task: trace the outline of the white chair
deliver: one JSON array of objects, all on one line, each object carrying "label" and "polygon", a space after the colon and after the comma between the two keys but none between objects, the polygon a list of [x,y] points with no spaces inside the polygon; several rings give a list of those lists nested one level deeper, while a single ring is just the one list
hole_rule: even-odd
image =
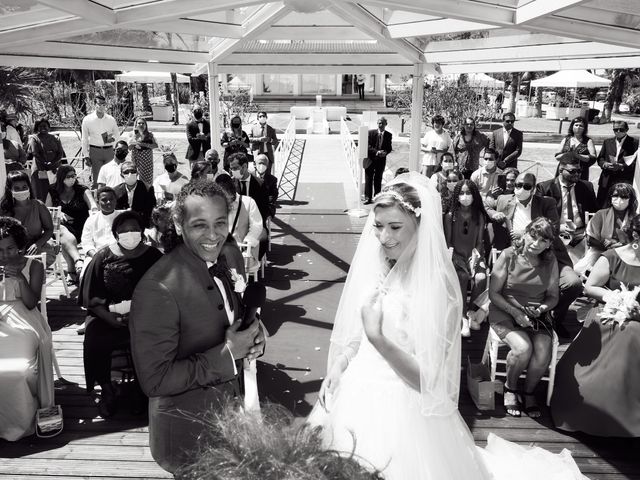
[{"label": "white chair", "polygon": [[262,269],[262,275],[264,275],[264,268],[262,260],[256,261],[252,251],[258,247],[252,247],[246,242],[237,244],[243,255],[245,267],[245,271],[247,278],[253,277],[254,282],[257,282],[259,279],[259,273]]},{"label": "white chair", "polygon": [[[507,346],[507,344],[500,339],[493,329],[489,326],[489,330],[483,356],[483,363],[488,357],[490,361],[491,382],[495,380],[497,371],[497,362],[505,363],[506,370],[506,360],[498,360],[498,351],[501,346]],[[547,390],[546,403],[549,406],[554,386],[559,341],[556,332],[552,330],[552,343],[551,360],[548,369],[548,375],[543,376],[541,380],[546,380],[548,384]],[[521,376],[522,379],[525,375],[524,373]]]},{"label": "white chair", "polygon": [[52,265],[53,273],[53,278],[46,283],[48,285],[54,282],[59,278],[61,280],[66,296],[69,297],[69,289],[65,275],[63,265],[64,259],[61,252],[61,245],[60,241],[61,233],[61,207],[47,207],[50,213],[52,218],[54,230],[53,237],[57,253],[54,261]]}]

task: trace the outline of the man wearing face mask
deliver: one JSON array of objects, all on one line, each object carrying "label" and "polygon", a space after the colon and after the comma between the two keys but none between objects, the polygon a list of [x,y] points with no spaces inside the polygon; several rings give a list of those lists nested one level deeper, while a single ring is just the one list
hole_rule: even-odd
[{"label": "man wearing face mask", "polygon": [[229,171],[230,156],[236,153],[242,153],[247,154],[250,144],[249,138],[246,132],[242,128],[242,119],[237,115],[230,119],[230,128],[224,132],[221,138],[221,145],[224,149],[223,164],[224,171]]},{"label": "man wearing face mask", "polygon": [[124,210],[116,210],[116,195],[114,189],[107,186],[99,188],[97,194],[98,206],[100,211],[90,216],[86,221],[82,231],[81,242],[82,248],[86,255],[84,264],[85,268],[88,263],[98,250],[105,246],[115,242],[115,238],[112,232],[112,225],[115,217]]},{"label": "man wearing face mask", "polygon": [[163,161],[165,172],[154,179],[153,188],[158,204],[162,204],[168,201],[172,201],[184,185],[188,183],[189,179],[183,174],[177,170],[177,160],[175,156],[172,152],[163,152]]},{"label": "man wearing face mask", "polygon": [[148,228],[150,224],[151,213],[156,204],[156,200],[152,186],[148,188],[144,182],[138,179],[138,172],[133,162],[125,161],[120,165],[121,175],[123,182],[114,188],[116,195],[116,208],[119,210],[125,210],[129,209],[137,213],[140,217],[144,228]]},{"label": "man wearing face mask", "polygon": [[502,191],[498,184],[499,175],[503,175],[503,171],[497,167],[496,156],[496,151],[488,147],[482,151],[482,164],[477,170],[472,173],[470,178],[478,187],[481,196],[486,208],[495,206],[495,201]]},{"label": "man wearing face mask", "polygon": [[103,165],[111,161],[114,155],[113,146],[116,138],[120,137],[120,133],[115,119],[107,113],[107,103],[105,97],[101,95],[96,95],[95,100],[95,111],[87,115],[83,118],[81,130],[82,134],[81,139],[82,147],[83,161],[91,167],[92,173],[93,188],[96,188],[98,180],[99,173]]},{"label": "man wearing face mask", "polygon": [[[490,235],[493,239],[493,246],[501,251],[520,239],[527,225],[533,220],[540,217],[545,217],[551,221],[558,235],[560,221],[556,203],[553,198],[538,195],[534,195],[536,184],[536,177],[530,173],[521,173],[516,180],[514,193],[499,196],[495,210],[489,208],[487,212],[494,223]],[[551,247],[557,259],[560,272],[559,284],[560,288],[560,298],[557,305],[552,312],[556,324],[555,328],[559,336],[567,337],[568,334],[561,324],[570,306],[577,297],[581,295],[583,288],[581,280],[573,269],[573,264],[565,246],[560,237],[556,236]]]},{"label": "man wearing face mask", "polygon": [[261,154],[266,155],[269,161],[267,172],[270,174],[274,161],[274,150],[277,146],[279,142],[274,128],[267,124],[267,113],[263,111],[260,111],[257,116],[258,124],[252,125],[249,135],[253,155],[256,157]]},{"label": "man wearing face mask", "polygon": [[247,156],[242,153],[236,153],[229,157],[230,164],[229,166],[236,189],[237,194],[251,197],[257,205],[261,215],[264,224],[269,214],[269,205],[268,198],[265,191],[261,187],[260,183],[257,178],[249,173]]},{"label": "man wearing face mask", "polygon": [[196,106],[193,110],[193,120],[187,123],[186,128],[187,139],[189,144],[186,155],[186,159],[190,161],[190,168],[192,168],[194,162],[204,159],[205,152],[211,148],[211,140],[210,125],[209,121],[204,118],[203,114],[203,110],[200,106]]},{"label": "man wearing face mask", "polygon": [[278,196],[278,183],[277,178],[269,173],[270,159],[264,154],[258,154],[255,159],[256,169],[254,175],[253,175],[260,185],[261,196],[267,198],[267,208],[264,213],[263,218],[271,217],[270,218],[275,217],[276,211],[276,203]]},{"label": "man wearing face mask", "polygon": [[205,161],[211,165],[211,172],[207,174],[207,179],[214,181],[216,177],[222,173],[226,173],[220,167],[220,159],[217,150],[213,149],[209,149],[205,154]]},{"label": "man wearing face mask", "polygon": [[100,172],[98,173],[97,180],[98,187],[102,187],[107,186],[113,188],[122,183],[121,171],[120,166],[126,159],[129,151],[127,142],[123,140],[119,140],[115,145],[114,158],[100,168]]}]

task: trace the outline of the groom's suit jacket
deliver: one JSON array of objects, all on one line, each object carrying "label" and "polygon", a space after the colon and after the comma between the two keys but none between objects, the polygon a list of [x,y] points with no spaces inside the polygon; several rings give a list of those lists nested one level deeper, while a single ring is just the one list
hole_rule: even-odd
[{"label": "groom's suit jacket", "polygon": [[[197,416],[219,405],[225,396],[238,391],[237,366],[225,343],[225,332],[229,324],[222,296],[203,261],[182,244],[160,259],[142,278],[135,289],[130,316],[131,347],[137,376],[143,391],[149,396],[149,429],[151,453],[160,466],[171,472],[185,462],[204,426],[184,415]],[[235,255],[237,247],[227,244],[222,248],[228,264],[244,276],[244,265],[234,263],[243,257]],[[233,292],[229,301],[233,303],[235,317],[241,308],[238,295]]]}]

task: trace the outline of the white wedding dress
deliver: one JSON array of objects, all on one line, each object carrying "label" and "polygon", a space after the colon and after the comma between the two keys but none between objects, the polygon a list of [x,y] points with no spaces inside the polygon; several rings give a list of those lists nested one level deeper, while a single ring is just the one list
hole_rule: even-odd
[{"label": "white wedding dress", "polygon": [[[353,452],[362,463],[380,470],[387,480],[519,480],[570,480],[583,478],[568,451],[556,455],[539,448],[525,448],[490,434],[486,449],[476,447],[472,435],[458,411],[446,416],[426,416],[421,413],[420,394],[401,379],[363,334],[358,350],[342,376],[336,391],[328,401],[328,414],[318,403],[309,418],[310,424],[322,426],[325,447],[347,453]],[[383,333],[406,352],[413,354],[412,332],[407,320],[406,310],[411,303],[402,291],[390,291],[383,298]]]}]

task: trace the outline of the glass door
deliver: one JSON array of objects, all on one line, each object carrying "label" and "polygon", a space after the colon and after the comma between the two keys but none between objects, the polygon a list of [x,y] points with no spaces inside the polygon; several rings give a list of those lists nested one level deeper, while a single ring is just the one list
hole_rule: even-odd
[{"label": "glass door", "polygon": [[356,75],[348,74],[344,74],[342,77],[342,95],[357,94],[357,89],[355,85]]}]

